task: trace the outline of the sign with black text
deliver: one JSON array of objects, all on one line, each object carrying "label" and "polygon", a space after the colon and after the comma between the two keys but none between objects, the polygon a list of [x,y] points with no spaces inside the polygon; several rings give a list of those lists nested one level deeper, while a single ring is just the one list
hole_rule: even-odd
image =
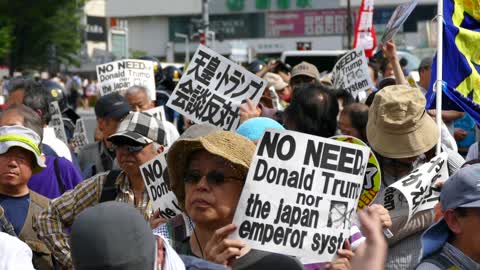
[{"label": "sign with black text", "polygon": [[350,51],[346,53],[343,57],[338,60],[333,69],[332,75],[332,79],[334,84],[334,88],[339,89],[344,89],[351,93],[354,98],[356,98],[359,92],[368,90],[373,87],[368,67],[368,60],[365,56],[364,48],[358,48]]},{"label": "sign with black text", "polygon": [[389,212],[393,223],[397,219],[408,215],[407,223],[416,213],[426,210],[431,209],[438,203],[440,193],[440,188],[436,184],[447,180],[449,176],[447,164],[448,154],[444,152],[422,165],[403,178],[386,188],[382,201],[384,206]]},{"label": "sign with black text", "polygon": [[155,89],[155,84],[153,62],[149,61],[133,59],[125,59],[96,66],[97,74],[97,78],[101,86],[100,89],[101,96],[116,92],[125,90],[132,86],[137,85],[143,86],[147,89],[152,100],[156,100]]},{"label": "sign with black text", "polygon": [[178,201],[174,193],[170,189],[168,183],[168,174],[166,156],[167,149],[154,159],[140,166],[141,173],[145,183],[145,187],[152,202],[153,209],[160,209],[160,216],[166,219],[173,218],[182,212],[179,206]]},{"label": "sign with black text", "polygon": [[66,144],[68,144],[67,138],[64,125],[61,111],[59,105],[57,101],[54,101],[50,103],[49,108],[51,116],[51,119],[49,123],[49,126],[54,129],[55,134],[57,138],[61,140]]},{"label": "sign with black text", "polygon": [[342,247],[344,241],[350,237],[351,217],[356,210],[359,197],[361,192],[370,152],[368,147],[353,144],[291,131],[283,131],[272,129],[267,129],[257,147],[236,211],[233,222],[238,228],[231,237],[245,242],[250,248],[299,257],[310,262],[329,262],[335,257],[338,249]]},{"label": "sign with black text", "polygon": [[234,63],[230,60],[202,45],[200,45],[188,66],[188,70],[185,72],[168,101],[167,106],[180,113],[189,119],[197,123],[209,123],[227,130],[235,130],[239,124],[239,105],[245,103],[247,98],[251,99],[254,105],[258,104],[264,89],[267,85],[266,81],[251,73],[244,68]]},{"label": "sign with black text", "polygon": [[76,153],[78,153],[82,147],[88,144],[88,138],[86,132],[85,124],[83,118],[81,118],[76,120],[74,133],[72,139],[70,143],[73,145],[75,154]]},{"label": "sign with black text", "polygon": [[399,30],[415,8],[419,0],[412,0],[411,2],[402,4],[397,7],[391,17],[387,24],[383,35],[381,41],[382,44],[392,39]]}]

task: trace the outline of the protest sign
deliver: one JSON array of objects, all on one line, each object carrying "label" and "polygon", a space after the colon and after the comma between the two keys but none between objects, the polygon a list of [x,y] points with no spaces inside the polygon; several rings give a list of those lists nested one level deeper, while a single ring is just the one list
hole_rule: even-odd
[{"label": "protest sign", "polygon": [[85,126],[84,119],[81,118],[76,121],[74,133],[72,137],[71,144],[73,145],[75,154],[76,153],[78,153],[82,147],[88,144],[88,138],[86,132]]},{"label": "protest sign", "polygon": [[51,115],[51,119],[49,123],[49,126],[54,129],[55,134],[57,138],[61,140],[65,143],[68,144],[68,142],[66,134],[62,117],[62,113],[61,113],[59,105],[57,101],[52,101],[49,106],[49,110]]},{"label": "protest sign", "polygon": [[251,73],[244,68],[234,63],[230,60],[200,44],[188,67],[168,101],[167,106],[180,113],[189,119],[197,123],[209,123],[227,130],[235,130],[239,123],[239,108],[240,104],[245,103],[247,98],[251,99],[255,106],[258,103],[267,84],[266,81]]},{"label": "protest sign", "polygon": [[448,154],[444,152],[422,165],[413,171],[408,175],[397,181],[385,189],[382,201],[384,206],[389,212],[393,222],[398,218],[408,216],[408,220],[417,213],[421,211],[433,208],[438,201],[440,193],[440,189],[436,187],[436,183],[443,182],[449,178],[447,164]]},{"label": "protest sign", "polygon": [[382,44],[392,39],[399,30],[400,28],[407,19],[412,12],[416,6],[419,0],[412,0],[411,2],[405,3],[400,5],[396,8],[387,24],[383,35],[381,41]]},{"label": "protest sign", "polygon": [[368,61],[362,48],[357,48],[346,53],[334,66],[333,71],[332,77],[335,89],[344,89],[351,93],[354,98],[357,97],[359,92],[368,90],[372,88],[373,84],[371,80],[369,71],[368,66]]},{"label": "protest sign", "polygon": [[[370,155],[368,161],[363,184],[362,192],[358,201],[357,210],[360,210],[372,204],[379,193],[381,188],[381,171],[379,163],[373,151],[370,151]],[[339,135],[331,138],[340,141],[357,144],[357,145],[368,146],[363,141],[357,138],[351,136],[343,135]]]},{"label": "protest sign", "polygon": [[147,89],[152,100],[156,100],[155,89],[155,83],[153,63],[152,61],[139,60],[135,59],[125,59],[96,66],[97,74],[97,78],[100,84],[100,92],[102,96],[115,92],[125,90],[132,86],[137,85],[143,86]]},{"label": "protest sign", "polygon": [[[164,106],[160,106],[153,108],[143,112],[147,113],[151,115],[160,121],[163,127],[165,127],[166,116],[165,115]],[[169,132],[165,132],[165,144],[166,146],[170,146],[171,140]]]},{"label": "protest sign", "polygon": [[175,194],[170,190],[169,185],[166,157],[167,148],[163,153],[159,155],[154,159],[140,166],[140,170],[149,196],[152,202],[153,209],[160,209],[160,216],[166,219],[172,218],[181,213],[181,211]]},{"label": "protest sign", "polygon": [[350,236],[351,216],[356,208],[361,191],[370,151],[368,147],[305,134],[297,132],[267,129],[257,147],[235,214],[233,222],[239,228],[229,237],[243,240],[250,248],[300,257],[312,262],[326,262],[332,260],[343,243]]}]

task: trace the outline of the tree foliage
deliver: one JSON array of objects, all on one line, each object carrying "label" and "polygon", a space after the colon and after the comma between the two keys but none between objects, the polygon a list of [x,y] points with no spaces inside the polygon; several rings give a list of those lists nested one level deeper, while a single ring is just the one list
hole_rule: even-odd
[{"label": "tree foliage", "polygon": [[81,19],[84,0],[39,0],[35,1],[25,0],[19,0],[9,1],[8,5],[3,5],[4,0],[0,0],[0,8],[4,22],[0,21],[0,43],[7,42],[6,49],[0,44],[0,58],[2,58],[2,52],[7,53],[8,57],[6,62],[10,65],[11,70],[41,68],[46,68],[48,65],[49,56],[58,64],[62,63],[67,64],[76,64],[76,56],[81,47],[81,39],[82,27],[80,23]]}]

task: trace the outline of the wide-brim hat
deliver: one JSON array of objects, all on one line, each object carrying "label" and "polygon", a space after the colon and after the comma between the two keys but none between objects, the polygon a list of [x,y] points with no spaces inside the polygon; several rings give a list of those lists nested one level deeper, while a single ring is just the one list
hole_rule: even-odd
[{"label": "wide-brim hat", "polygon": [[426,101],[420,90],[409,86],[397,85],[386,87],[377,93],[369,110],[369,117],[367,125],[367,138],[370,145],[376,152],[385,157],[393,159],[414,157],[422,154],[433,148],[437,144],[439,136],[438,127],[432,118],[426,113],[425,109]]},{"label": "wide-brim hat", "polygon": [[240,169],[242,174],[246,176],[255,151],[255,145],[248,139],[240,135],[230,131],[219,131],[195,138],[178,139],[171,147],[167,155],[167,164],[171,189],[176,196],[182,208],[184,208],[185,198],[185,194],[184,173],[187,168],[190,157],[193,153],[199,150],[205,150],[211,154],[219,156],[233,164],[236,168]]},{"label": "wide-brim hat", "polygon": [[46,166],[41,156],[41,152],[38,146],[40,143],[40,136],[32,130],[22,126],[16,125],[12,126],[4,126],[0,127],[0,155],[5,154],[10,148],[15,147],[20,147],[30,152],[34,155],[35,159],[35,163],[32,169],[33,174],[37,173],[43,170]]}]

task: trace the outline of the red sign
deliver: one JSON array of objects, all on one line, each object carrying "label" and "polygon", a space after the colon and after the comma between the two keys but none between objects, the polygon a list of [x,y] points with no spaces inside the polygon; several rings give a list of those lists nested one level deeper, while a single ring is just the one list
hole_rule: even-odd
[{"label": "red sign", "polygon": [[[347,32],[347,9],[332,9],[330,10],[300,11],[272,12],[267,13],[266,18],[266,35],[269,37],[306,36],[337,35],[341,35]],[[352,11],[352,17],[355,18],[356,14]]]},{"label": "red sign", "polygon": [[354,48],[363,48],[365,51],[365,55],[369,58],[373,56],[373,52],[376,46],[376,35],[373,23],[374,0],[362,0],[362,2],[359,11],[358,22],[357,20],[355,31]]}]

